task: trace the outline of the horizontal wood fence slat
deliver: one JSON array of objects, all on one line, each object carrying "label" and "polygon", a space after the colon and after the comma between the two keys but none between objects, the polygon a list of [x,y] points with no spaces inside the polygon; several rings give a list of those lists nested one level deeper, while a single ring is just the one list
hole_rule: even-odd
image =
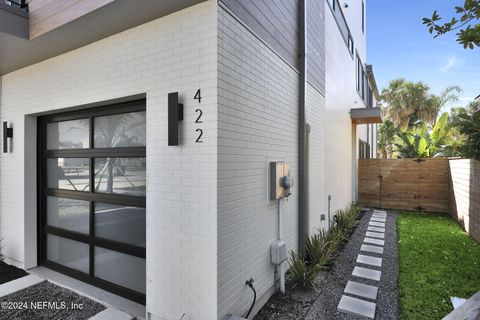
[{"label": "horizontal wood fence slat", "polygon": [[372,207],[380,207],[388,209],[415,210],[419,208],[423,211],[432,212],[443,212],[447,213],[449,210],[449,169],[448,158],[428,158],[426,159],[360,159],[358,162],[358,193],[359,203]]}]

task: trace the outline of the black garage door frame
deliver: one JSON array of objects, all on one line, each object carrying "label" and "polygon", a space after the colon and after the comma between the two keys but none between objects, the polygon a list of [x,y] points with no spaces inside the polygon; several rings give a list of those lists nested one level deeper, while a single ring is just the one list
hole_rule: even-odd
[{"label": "black garage door frame", "polygon": [[[95,158],[146,157],[146,146],[106,148],[94,148],[94,117],[120,114],[147,110],[145,100],[130,102],[65,113],[43,116],[38,119],[38,171],[38,203],[37,214],[38,236],[37,240],[38,248],[38,262],[42,265],[77,279],[139,303],[145,304],[147,295],[94,276],[94,247],[103,248],[145,259],[147,248],[95,236],[95,203],[98,202],[142,208],[146,208],[146,197],[107,193],[98,193],[94,192],[95,172]],[[48,188],[47,183],[47,158],[89,158],[89,192]],[[47,196],[89,201],[89,234],[82,233],[47,225]],[[48,123],[81,119],[89,118],[89,148],[81,149],[67,149],[47,150],[46,142],[47,136],[46,128]],[[82,272],[60,264],[47,259],[47,238],[48,234],[84,243],[89,245],[89,270],[88,274]]]}]

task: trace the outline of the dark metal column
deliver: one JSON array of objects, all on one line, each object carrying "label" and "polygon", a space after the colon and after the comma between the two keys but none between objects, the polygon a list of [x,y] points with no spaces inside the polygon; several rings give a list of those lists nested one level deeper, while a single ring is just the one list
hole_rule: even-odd
[{"label": "dark metal column", "polygon": [[300,23],[299,42],[299,71],[300,75],[299,88],[299,167],[299,226],[298,235],[299,254],[303,254],[305,249],[305,242],[308,235],[308,215],[307,198],[308,192],[306,168],[308,167],[308,160],[306,156],[306,117],[305,113],[306,97],[306,82],[307,60],[307,42],[306,1],[308,0],[300,0]]}]

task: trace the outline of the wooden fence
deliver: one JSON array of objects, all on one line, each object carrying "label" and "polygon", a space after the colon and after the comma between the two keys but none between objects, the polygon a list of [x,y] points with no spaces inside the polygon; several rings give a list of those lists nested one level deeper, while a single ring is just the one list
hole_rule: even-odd
[{"label": "wooden fence", "polygon": [[390,209],[411,210],[418,210],[430,212],[449,212],[449,158],[428,158],[426,159],[362,159],[358,161],[358,202],[366,206]]}]

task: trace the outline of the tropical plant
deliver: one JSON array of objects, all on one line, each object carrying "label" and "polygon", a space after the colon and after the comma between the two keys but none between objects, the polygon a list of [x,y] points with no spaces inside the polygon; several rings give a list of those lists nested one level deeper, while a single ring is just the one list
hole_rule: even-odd
[{"label": "tropical plant", "polygon": [[314,282],[317,272],[331,263],[335,258],[339,247],[347,238],[349,234],[358,223],[358,218],[361,208],[356,205],[351,205],[346,209],[337,211],[336,218],[336,223],[327,230],[321,229],[318,233],[313,235],[307,239],[305,248],[306,248],[304,257],[299,256],[295,252],[291,251],[289,261],[290,268],[288,274],[289,279],[294,282],[294,286],[299,286],[304,289],[315,287]]},{"label": "tropical plant", "polygon": [[455,9],[457,16],[442,24],[439,23],[442,19],[435,9],[431,18],[423,18],[423,22],[427,27],[430,34],[435,34],[434,38],[450,32],[458,30],[457,34],[457,41],[466,48],[473,49],[475,46],[480,47],[480,25],[478,22],[480,19],[480,0],[465,0],[463,6],[455,6]]},{"label": "tropical plant", "polygon": [[446,145],[447,132],[447,127],[448,113],[445,111],[430,131],[427,125],[425,125],[421,128],[413,131],[401,132],[397,134],[399,141],[395,144],[400,158],[419,158],[443,156],[444,154],[444,149]]},{"label": "tropical plant", "polygon": [[472,102],[467,109],[459,110],[454,125],[465,138],[464,142],[460,149],[460,152],[462,156],[470,158],[474,158],[480,161],[480,102]]},{"label": "tropical plant", "polygon": [[288,278],[294,282],[293,286],[297,285],[304,289],[315,288],[314,282],[317,272],[321,269],[316,265],[312,265],[308,264],[305,260],[291,250],[289,261],[290,268],[288,274]]},{"label": "tropical plant", "polygon": [[440,110],[449,103],[458,100],[458,96],[456,94],[462,92],[459,86],[448,86],[439,96],[431,94],[429,86],[422,82],[411,82],[401,78],[390,81],[389,86],[382,90],[381,101],[384,106],[386,116],[399,130],[403,132],[426,125],[434,125]]},{"label": "tropical plant", "polygon": [[394,140],[397,132],[397,130],[393,122],[387,119],[377,127],[377,147],[378,151],[382,158],[390,158],[393,151],[394,144]]}]

